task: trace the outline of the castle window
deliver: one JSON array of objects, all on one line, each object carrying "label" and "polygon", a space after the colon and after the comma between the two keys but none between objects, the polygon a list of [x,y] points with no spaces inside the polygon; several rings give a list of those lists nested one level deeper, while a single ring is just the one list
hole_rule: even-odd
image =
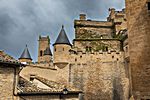
[{"label": "castle window", "polygon": [[55,50],[53,51],[56,51],[56,47]]},{"label": "castle window", "polygon": [[88,46],[86,46],[86,51],[88,51]]},{"label": "castle window", "polygon": [[82,56],[79,57],[82,58]]},{"label": "castle window", "polygon": [[76,57],[75,59],[75,63],[77,61]]},{"label": "castle window", "polygon": [[42,49],[40,52],[40,56],[42,56],[42,52],[43,54]]},{"label": "castle window", "polygon": [[117,62],[119,60],[117,57]]},{"label": "castle window", "polygon": [[92,51],[92,47],[89,47],[89,51],[91,52]]},{"label": "castle window", "polygon": [[108,51],[108,47],[104,48],[107,50],[105,51]]},{"label": "castle window", "polygon": [[114,58],[114,56],[111,57]]},{"label": "castle window", "polygon": [[64,47],[63,50],[64,52]]},{"label": "castle window", "polygon": [[148,9],[150,12],[150,2],[147,3]]}]

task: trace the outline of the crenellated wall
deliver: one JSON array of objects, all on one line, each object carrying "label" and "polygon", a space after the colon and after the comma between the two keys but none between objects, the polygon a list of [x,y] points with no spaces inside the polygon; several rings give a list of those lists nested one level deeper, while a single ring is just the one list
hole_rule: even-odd
[{"label": "crenellated wall", "polygon": [[124,57],[124,52],[113,52],[109,51],[109,52],[85,52],[78,52],[75,54],[71,54],[70,57],[72,58],[70,62],[69,69],[69,82],[76,87],[83,90],[85,94],[85,96],[84,96],[86,100],[90,99],[91,100],[102,100],[100,99],[109,100],[119,100],[117,99],[123,100],[127,100],[129,96],[129,79],[127,71],[128,71],[125,66]]}]

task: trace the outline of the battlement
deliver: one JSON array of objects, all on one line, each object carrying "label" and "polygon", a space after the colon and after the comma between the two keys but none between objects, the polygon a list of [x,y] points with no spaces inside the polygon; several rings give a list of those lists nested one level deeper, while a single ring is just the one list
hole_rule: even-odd
[{"label": "battlement", "polygon": [[77,27],[91,27],[100,28],[98,27],[107,28],[112,28],[113,27],[113,23],[112,22],[102,21],[86,20],[76,20],[74,21],[74,25],[75,29]]},{"label": "battlement", "polygon": [[117,11],[113,8],[109,8],[109,14],[110,12],[108,19],[107,17],[107,21],[110,21],[110,23],[113,19],[114,23],[121,23],[123,18],[126,20],[126,16],[125,11],[126,13],[125,9],[120,10],[122,11]]},{"label": "battlement", "polygon": [[122,51],[110,51],[112,50],[105,52],[101,51],[97,52],[91,52],[81,51],[77,51],[77,52],[72,50],[71,52],[70,50],[70,55],[71,59],[70,57],[71,63],[76,62],[85,63],[91,60],[94,60],[99,59],[103,62],[107,62],[118,61],[124,61],[124,52]]},{"label": "battlement", "polygon": [[90,51],[92,52],[82,51],[76,51],[78,52],[74,51],[75,52],[70,51],[70,55],[74,54],[79,55],[84,54],[82,55],[86,54],[90,55],[88,54],[97,55],[101,54],[99,55],[105,54],[106,56],[106,54],[110,55],[111,54],[115,54],[120,55],[124,53],[123,51],[116,51],[112,50],[106,51],[105,52],[101,50],[97,52]]}]

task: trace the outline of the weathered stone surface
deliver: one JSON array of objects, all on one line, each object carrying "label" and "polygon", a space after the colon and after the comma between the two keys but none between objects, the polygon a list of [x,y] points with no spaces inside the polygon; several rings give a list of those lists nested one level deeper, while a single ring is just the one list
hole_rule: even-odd
[{"label": "weathered stone surface", "polygon": [[[142,97],[142,95],[149,95],[148,91],[150,91],[150,69],[149,71],[150,65],[150,34],[150,18],[148,9],[147,0],[126,0],[126,10],[128,25],[129,44],[130,65],[131,70],[132,82],[132,86],[133,96],[136,97],[140,97],[137,99],[141,99]],[[137,94],[138,93],[140,94]],[[139,95],[141,96],[138,96]],[[150,97],[149,98],[150,100]]]},{"label": "weathered stone surface", "polygon": [[1,93],[0,94],[0,98],[3,100],[9,99],[13,99],[14,87],[15,84],[14,83],[15,79],[14,81],[14,68],[8,68],[4,66],[2,66],[4,67],[0,66],[0,89]]}]

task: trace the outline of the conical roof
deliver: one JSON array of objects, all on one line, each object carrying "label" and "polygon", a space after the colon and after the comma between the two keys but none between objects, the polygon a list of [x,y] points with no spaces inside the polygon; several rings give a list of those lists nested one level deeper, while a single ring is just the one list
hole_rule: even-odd
[{"label": "conical roof", "polygon": [[62,24],[62,28],[59,34],[57,40],[56,38],[56,42],[52,45],[61,44],[66,44],[71,45],[71,44],[68,38],[64,29],[64,26]]},{"label": "conical roof", "polygon": [[23,52],[19,59],[25,59],[23,58],[27,59],[31,59],[32,60],[31,56],[30,55],[29,51],[27,47],[27,44],[26,47]]},{"label": "conical roof", "polygon": [[44,55],[51,55],[52,57],[52,55],[51,51],[49,47],[48,46],[44,52]]}]

